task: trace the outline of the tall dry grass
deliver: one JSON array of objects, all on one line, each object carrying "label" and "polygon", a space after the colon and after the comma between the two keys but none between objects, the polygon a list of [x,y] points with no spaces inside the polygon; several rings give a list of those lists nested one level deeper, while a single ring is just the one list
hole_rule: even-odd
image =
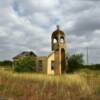
[{"label": "tall dry grass", "polygon": [[73,74],[69,74],[60,76],[48,76],[43,74],[29,73],[16,73],[11,70],[0,69],[0,98],[5,98],[15,100],[99,100],[100,98],[100,76],[99,72],[92,71],[86,70],[82,70]]}]

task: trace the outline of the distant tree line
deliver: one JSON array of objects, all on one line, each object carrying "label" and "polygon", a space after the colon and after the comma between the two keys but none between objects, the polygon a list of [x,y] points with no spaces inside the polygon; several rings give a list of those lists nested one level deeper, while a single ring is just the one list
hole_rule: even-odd
[{"label": "distant tree line", "polygon": [[86,65],[84,64],[83,55],[81,54],[74,54],[70,56],[68,56],[68,72],[75,72],[73,71],[83,68],[81,69],[86,68],[93,70],[100,70],[100,64],[99,64]]},{"label": "distant tree line", "polygon": [[[32,57],[28,56],[27,57],[23,57],[23,58],[16,60],[18,61],[13,61],[13,62],[8,60],[4,61],[0,61],[0,67],[1,67],[8,68],[6,67],[11,68],[15,68],[13,69],[17,72],[36,72],[36,63],[33,59]],[[68,61],[68,70],[69,74],[71,72],[73,72],[77,70],[83,68],[81,69],[86,68],[93,70],[100,70],[100,64],[86,65],[84,64],[83,55],[81,54],[74,54],[70,56],[69,55],[67,59]]]},{"label": "distant tree line", "polygon": [[5,61],[0,61],[0,66],[12,66],[12,61],[8,60],[3,60]]}]

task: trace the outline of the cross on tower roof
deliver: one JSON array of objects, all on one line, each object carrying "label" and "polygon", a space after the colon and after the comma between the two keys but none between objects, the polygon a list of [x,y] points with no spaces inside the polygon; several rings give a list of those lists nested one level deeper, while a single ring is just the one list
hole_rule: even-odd
[{"label": "cross on tower roof", "polygon": [[59,24],[58,26],[57,24],[57,30],[61,29],[60,28]]}]

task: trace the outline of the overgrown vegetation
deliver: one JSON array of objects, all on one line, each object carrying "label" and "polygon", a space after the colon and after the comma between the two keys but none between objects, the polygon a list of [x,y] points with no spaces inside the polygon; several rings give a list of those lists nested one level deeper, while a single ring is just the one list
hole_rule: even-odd
[{"label": "overgrown vegetation", "polygon": [[86,69],[96,70],[100,70],[100,64],[84,65],[86,64],[84,64],[83,55],[81,54],[75,54],[68,57],[68,65],[69,69],[68,72],[74,72],[81,69],[85,69],[88,68]]},{"label": "overgrown vegetation", "polygon": [[83,66],[84,63],[83,56],[82,54],[75,54],[68,57],[68,62],[69,70],[67,71],[72,72],[73,72],[79,68]]},{"label": "overgrown vegetation", "polygon": [[36,70],[36,69],[35,65],[36,67],[35,62],[32,57],[28,56],[25,56],[25,57],[18,59],[14,62],[14,70],[17,72],[35,72]]},{"label": "overgrown vegetation", "polygon": [[100,64],[94,64],[92,65],[83,65],[83,68],[87,68],[93,70],[100,70]]},{"label": "overgrown vegetation", "polygon": [[[49,76],[41,74],[29,73],[27,72],[33,71],[31,72],[35,71],[35,63],[33,59],[33,58],[28,57],[22,58],[16,61],[15,62],[15,71],[11,70],[13,69],[7,70],[4,68],[2,69],[1,67],[0,72],[0,99],[22,100],[99,100],[100,98],[100,65],[84,65],[83,60],[83,56],[80,54],[76,55],[72,55],[68,60],[69,64],[70,72],[74,72],[65,75],[59,76]],[[26,72],[24,73],[16,73],[16,71],[19,72]]]},{"label": "overgrown vegetation", "polygon": [[6,67],[10,66],[11,68],[12,64],[12,61],[6,60],[4,61],[0,61],[0,66],[2,67]]},{"label": "overgrown vegetation", "polygon": [[79,70],[76,72],[72,74],[70,74],[59,76],[49,76],[41,74],[23,73],[17,73],[12,71],[0,70],[0,98],[6,99],[17,100],[99,100],[100,98],[100,71],[95,71],[87,69],[81,69],[79,72]]}]

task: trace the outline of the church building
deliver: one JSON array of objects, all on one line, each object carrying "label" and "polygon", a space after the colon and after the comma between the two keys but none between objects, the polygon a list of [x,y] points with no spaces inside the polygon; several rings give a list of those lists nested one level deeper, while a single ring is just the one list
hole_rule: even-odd
[{"label": "church building", "polygon": [[49,74],[52,75],[50,74],[56,75],[60,75],[64,73],[66,73],[66,72],[68,68],[67,57],[66,58],[67,53],[66,48],[66,40],[64,32],[60,30],[59,26],[57,26],[57,29],[52,33],[51,40],[51,46],[52,52],[47,56],[38,56],[32,52],[24,52],[20,54],[13,58],[14,62],[15,61],[20,57],[26,56],[28,55],[33,56],[34,59],[33,59],[36,63],[36,71],[42,73],[48,74],[49,76]]}]

